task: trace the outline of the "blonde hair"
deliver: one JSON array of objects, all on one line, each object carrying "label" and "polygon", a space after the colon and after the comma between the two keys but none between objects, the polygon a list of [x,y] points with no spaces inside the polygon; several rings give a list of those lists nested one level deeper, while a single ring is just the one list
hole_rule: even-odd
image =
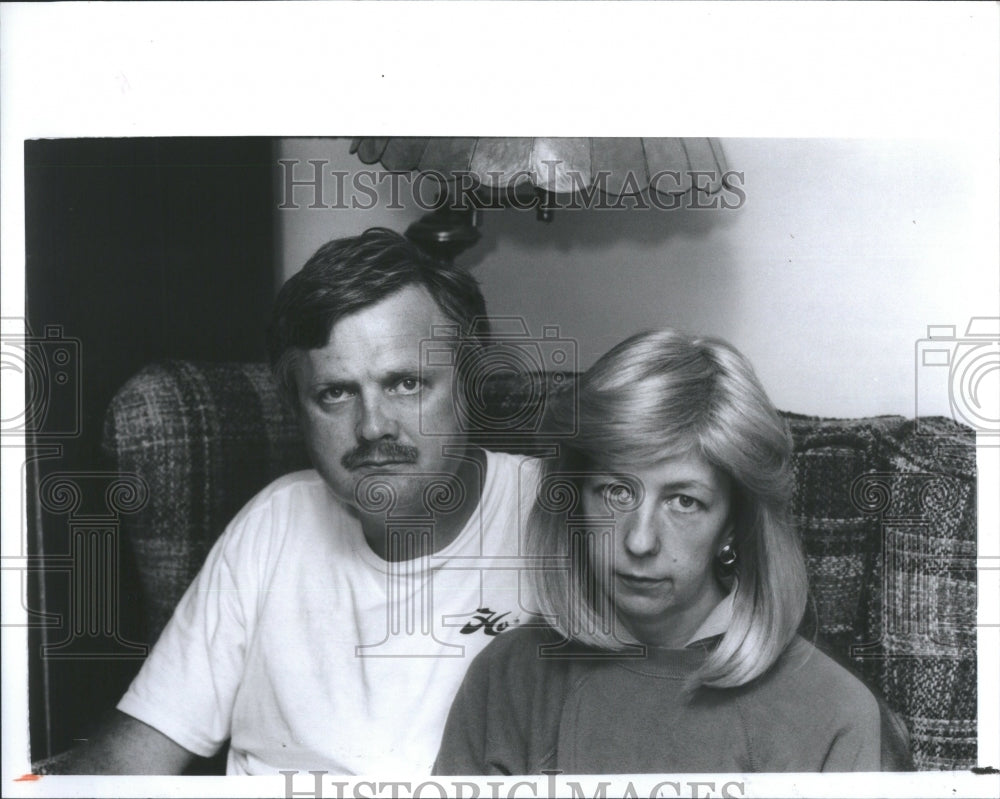
[{"label": "blonde hair", "polygon": [[[799,538],[787,515],[792,491],[790,435],[745,357],[723,340],[691,337],[670,329],[638,334],[617,345],[582,375],[575,387],[554,402],[550,425],[564,436],[558,457],[543,462],[539,493],[529,518],[527,544],[529,554],[542,558],[564,558],[574,547],[569,540],[580,531],[572,521],[579,507],[580,482],[588,471],[623,471],[693,449],[732,479],[733,544],[738,554],[736,573],[738,580],[731,623],[694,680],[700,685],[734,688],[766,672],[793,638],[805,610],[807,587],[805,565]],[[531,573],[541,610],[562,634],[599,650],[618,651],[635,642],[596,588],[585,558],[577,557],[574,569],[540,569]]]}]

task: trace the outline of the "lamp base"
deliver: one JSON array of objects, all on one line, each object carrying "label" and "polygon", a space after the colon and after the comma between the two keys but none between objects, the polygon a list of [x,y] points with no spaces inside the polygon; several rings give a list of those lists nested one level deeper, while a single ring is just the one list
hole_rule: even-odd
[{"label": "lamp base", "polygon": [[480,217],[480,210],[473,208],[455,208],[443,207],[425,215],[408,227],[404,235],[437,260],[447,263],[452,263],[456,257],[479,241],[480,235],[478,228]]}]

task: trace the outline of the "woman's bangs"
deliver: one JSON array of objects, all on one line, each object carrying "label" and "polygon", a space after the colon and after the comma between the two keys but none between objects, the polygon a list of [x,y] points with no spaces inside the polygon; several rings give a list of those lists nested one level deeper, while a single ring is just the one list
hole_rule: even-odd
[{"label": "woman's bangs", "polygon": [[686,392],[662,379],[646,379],[641,382],[611,391],[594,392],[581,407],[578,444],[587,461],[605,468],[649,466],[671,457],[683,455],[699,445],[699,430],[704,424],[704,407],[691,401]]}]

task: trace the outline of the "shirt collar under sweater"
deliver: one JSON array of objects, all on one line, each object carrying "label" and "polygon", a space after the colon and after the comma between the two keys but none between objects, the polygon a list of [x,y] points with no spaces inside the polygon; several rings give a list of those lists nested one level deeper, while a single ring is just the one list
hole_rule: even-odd
[{"label": "shirt collar under sweater", "polygon": [[685,648],[703,640],[720,636],[727,631],[732,617],[734,601],[738,583],[734,582],[732,589],[712,610],[685,644]]},{"label": "shirt collar under sweater", "polygon": [[647,645],[639,658],[626,658],[619,662],[618,666],[632,672],[660,678],[684,679],[692,675],[704,662],[714,642],[711,640],[725,633],[731,620],[736,589],[735,583],[733,589],[712,610],[687,642],[683,648],[664,648]]}]

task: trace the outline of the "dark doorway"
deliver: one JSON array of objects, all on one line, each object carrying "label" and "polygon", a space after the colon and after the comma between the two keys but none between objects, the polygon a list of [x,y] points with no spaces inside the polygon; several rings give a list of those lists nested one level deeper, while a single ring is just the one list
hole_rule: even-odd
[{"label": "dark doorway", "polygon": [[139,667],[146,643],[126,542],[117,540],[107,493],[107,466],[100,449],[104,413],[114,392],[146,363],[169,358],[254,361],[264,359],[264,327],[274,289],[272,144],[269,139],[148,138],[47,140],[25,142],[26,246],[26,362],[39,370],[28,386],[28,399],[39,413],[27,421],[27,547],[34,568],[28,574],[30,719],[33,760],[66,749],[112,707]]}]

